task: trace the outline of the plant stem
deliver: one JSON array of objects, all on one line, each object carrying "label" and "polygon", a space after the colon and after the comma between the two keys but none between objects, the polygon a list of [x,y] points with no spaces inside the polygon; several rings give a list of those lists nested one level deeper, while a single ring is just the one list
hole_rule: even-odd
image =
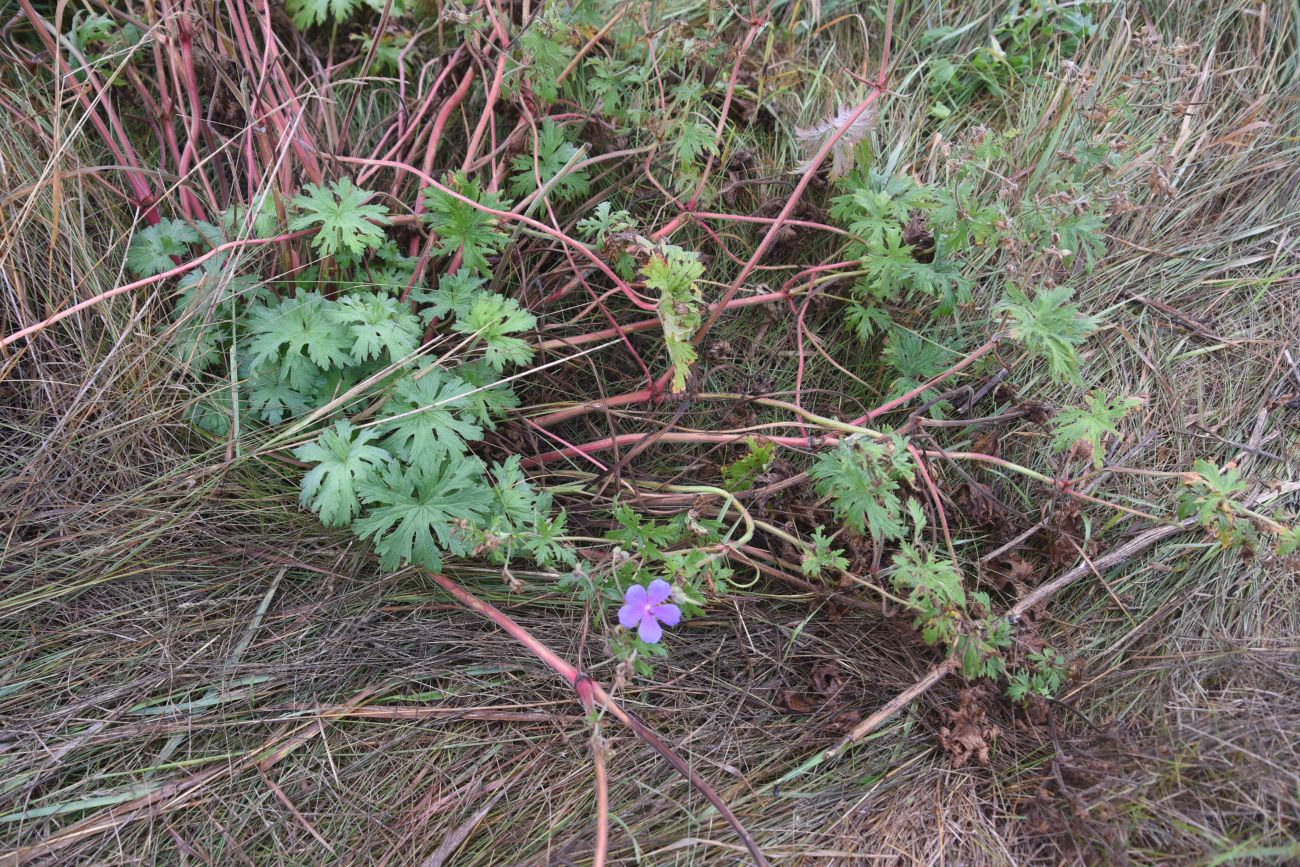
[{"label": "plant stem", "polygon": [[584,707],[593,704],[601,706],[651,746],[680,773],[714,806],[733,829],[757,864],[768,867],[768,862],[756,843],[734,814],[706,781],[656,734],[643,723],[619,705],[600,685],[562,658],[507,615],[471,593],[446,575],[430,572],[432,580],[459,602],[490,620],[531,652],[548,667],[572,686]]}]

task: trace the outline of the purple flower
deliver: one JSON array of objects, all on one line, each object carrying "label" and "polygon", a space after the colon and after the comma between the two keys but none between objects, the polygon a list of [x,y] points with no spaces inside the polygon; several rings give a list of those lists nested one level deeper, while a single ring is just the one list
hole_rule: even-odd
[{"label": "purple flower", "polygon": [[631,629],[636,627],[641,640],[651,644],[659,642],[663,633],[660,624],[675,626],[680,622],[681,614],[677,606],[666,601],[671,595],[671,586],[663,579],[656,579],[647,587],[635,584],[628,587],[625,593],[624,603],[619,612],[619,622],[624,628]]}]

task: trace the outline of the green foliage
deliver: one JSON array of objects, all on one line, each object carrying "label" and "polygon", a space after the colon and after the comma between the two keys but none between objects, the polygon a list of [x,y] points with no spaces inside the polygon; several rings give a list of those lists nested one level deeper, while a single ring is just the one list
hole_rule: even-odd
[{"label": "green foliage", "polygon": [[704,268],[697,254],[673,245],[662,245],[653,251],[642,270],[646,288],[659,292],[658,311],[673,372],[672,389],[676,393],[684,390],[691,367],[698,357],[692,339],[701,322],[702,294],[696,282],[703,276]]},{"label": "green foliage", "polygon": [[594,241],[598,246],[604,246],[612,235],[627,232],[635,228],[635,223],[627,210],[612,211],[610,202],[606,201],[598,204],[588,216],[578,221],[577,227],[584,237]]},{"label": "green foliage", "polygon": [[436,289],[416,289],[410,297],[418,303],[424,305],[422,313],[426,325],[437,319],[444,319],[451,315],[458,319],[465,317],[476,299],[485,292],[486,279],[475,276],[466,268],[462,267],[454,275],[441,275]]},{"label": "green foliage", "polygon": [[675,126],[671,140],[673,153],[679,164],[692,164],[705,154],[716,154],[715,133],[709,126],[696,120],[687,119]]},{"label": "green foliage", "polygon": [[465,394],[472,389],[467,383],[437,367],[424,367],[415,373],[404,377],[396,383],[393,396],[384,406],[378,430],[385,435],[384,446],[412,466],[431,466],[446,458],[459,456],[467,453],[467,443],[482,439],[482,430],[478,425],[464,419],[459,411],[466,407]]},{"label": "green foliage", "polygon": [[524,364],[531,360],[533,349],[526,341],[513,335],[532,330],[536,324],[535,317],[524,309],[512,298],[481,291],[475,298],[463,316],[458,316],[453,331],[472,335],[482,342],[485,362],[494,370],[501,371],[507,366]]},{"label": "green foliage", "polygon": [[904,543],[893,559],[892,583],[901,592],[906,593],[906,601],[917,613],[916,623],[926,643],[951,645],[955,642],[967,600],[961,577],[950,560],[934,558],[929,552]]},{"label": "green foliage", "polygon": [[866,170],[856,170],[841,180],[840,186],[846,192],[831,199],[830,216],[854,236],[845,253],[860,260],[863,273],[852,289],[859,302],[850,305],[846,323],[863,341],[889,330],[892,318],[881,306],[911,301],[921,296],[939,301],[935,312],[946,316],[970,298],[972,282],[962,271],[953,245],[943,241],[957,220],[941,221],[944,192],[937,185],[920,185],[902,174],[883,179]]},{"label": "green foliage", "polygon": [[357,484],[372,480],[377,471],[385,466],[390,459],[388,451],[370,443],[379,435],[372,429],[355,430],[348,421],[339,421],[330,429],[323,430],[316,441],[302,445],[294,450],[295,458],[316,464],[303,478],[301,486],[301,501],[303,506],[310,506],[327,526],[342,526],[351,522],[362,510]]},{"label": "green foliage", "polygon": [[1300,526],[1286,527],[1278,533],[1278,539],[1276,549],[1276,554],[1280,557],[1289,557],[1300,551]]},{"label": "green foliage", "polygon": [[491,474],[494,482],[492,519],[487,524],[480,547],[482,554],[495,563],[508,564],[513,556],[522,553],[544,567],[573,566],[577,561],[572,549],[563,543],[566,516],[562,509],[552,517],[552,499],[549,492],[536,490],[527,480],[521,468],[521,458],[515,454],[502,463],[492,465]]},{"label": "green foliage", "polygon": [[[378,75],[397,75],[404,67],[402,53],[410,41],[409,35],[398,33],[384,33],[376,47],[374,34],[367,33],[363,34],[352,34],[350,39],[357,43],[361,54],[365,56],[374,51],[371,71]],[[400,4],[395,1],[394,6],[400,8]]]},{"label": "green foliage", "polygon": [[293,201],[299,213],[289,219],[288,227],[294,231],[317,228],[312,244],[322,256],[331,257],[345,256],[355,259],[383,243],[385,237],[381,226],[388,222],[388,210],[383,206],[366,204],[373,194],[356,187],[350,178],[344,178],[327,188],[307,183],[304,193],[295,197]]},{"label": "green foliage", "polygon": [[298,289],[294,296],[270,305],[255,304],[250,311],[249,330],[252,338],[249,344],[249,352],[254,366],[264,370],[274,370],[295,389],[307,389],[324,369],[345,366],[352,359],[349,350],[354,342],[343,325],[329,311],[332,305],[319,293]]},{"label": "green foliage", "polygon": [[[580,149],[566,138],[564,128],[547,118],[539,128],[536,143],[536,153],[526,151],[512,158],[511,165],[515,174],[511,180],[510,190],[513,195],[522,197],[532,193],[539,188],[538,177],[543,185],[559,174],[571,160],[580,153]],[[585,169],[572,169],[557,182],[550,194],[560,201],[586,195],[591,187]]]},{"label": "green foliage", "polygon": [[[126,60],[138,51],[144,40],[144,35],[138,27],[131,23],[120,22],[111,16],[83,11],[74,13],[68,36],[75,47],[97,71],[103,81],[114,87],[127,83],[120,70]],[[87,79],[87,70],[74,67],[73,74],[80,82]]]},{"label": "green foliage", "polygon": [[893,324],[892,318],[886,311],[874,306],[869,306],[856,302],[850,302],[845,317],[845,324],[854,335],[863,343],[867,342],[870,338],[879,333],[889,333]]},{"label": "green foliage", "polygon": [[597,99],[602,113],[623,128],[634,128],[645,120],[645,91],[650,79],[651,71],[643,65],[617,57],[598,57],[586,60],[586,91]]},{"label": "green foliage", "polygon": [[1224,549],[1254,544],[1255,534],[1253,524],[1240,513],[1237,499],[1246,492],[1247,486],[1235,465],[1221,468],[1204,459],[1194,462],[1194,472],[1187,481],[1185,490],[1181,496],[1178,511],[1178,518],[1196,517],[1200,524],[1217,538]]},{"label": "green foliage", "polygon": [[1011,672],[1008,677],[1007,695],[1014,701],[1024,702],[1033,696],[1048,698],[1055,696],[1065,682],[1067,671],[1065,657],[1048,647],[1028,654],[1028,665]]},{"label": "green foliage", "polygon": [[317,377],[297,388],[274,372],[255,371],[246,382],[248,411],[256,418],[270,424],[279,424],[288,418],[295,417],[307,411],[313,403],[312,398],[324,377]]},{"label": "green foliage", "polygon": [[849,563],[841,550],[831,547],[831,539],[824,534],[823,529],[819,527],[814,530],[811,540],[812,548],[804,553],[801,563],[801,568],[805,576],[812,578],[820,577],[826,571],[842,571],[848,569]]},{"label": "green foliage", "polygon": [[911,544],[902,544],[892,560],[891,583],[897,592],[905,594],[905,600],[916,614],[914,625],[927,643],[943,646],[959,664],[962,675],[968,679],[997,679],[1006,672],[1003,652],[1011,643],[1011,626],[1005,619],[982,621],[976,615],[989,612],[990,602],[986,594],[979,591],[967,594],[960,573],[952,561],[934,557],[931,552]]},{"label": "green foliage", "polygon": [[[952,647],[953,654],[960,661],[962,676],[968,679],[984,678],[995,681],[1006,674],[1006,663],[1003,651],[1012,644],[1011,627],[1006,619],[1000,618],[991,622],[967,623],[965,631],[958,636]],[[988,600],[986,595],[978,591],[969,595],[984,611],[988,611]]]},{"label": "green foliage", "polygon": [[1083,408],[1067,408],[1058,413],[1052,422],[1054,430],[1053,449],[1059,452],[1069,451],[1079,444],[1086,446],[1086,455],[1090,455],[1096,468],[1100,469],[1103,464],[1102,440],[1108,436],[1120,436],[1116,423],[1141,403],[1136,398],[1126,397],[1109,401],[1103,393],[1092,393],[1087,398],[1087,406]]},{"label": "green foliage", "polygon": [[1050,698],[1056,695],[1065,681],[1068,673],[1064,656],[1049,647],[1029,652],[1026,662],[1008,674],[1007,696],[1014,701],[1026,701],[1032,697]]},{"label": "green foliage", "polygon": [[1067,202],[1054,206],[1046,207],[1036,203],[1019,214],[1017,227],[1024,237],[1027,243],[1059,257],[1065,263],[1081,262],[1082,269],[1089,273],[1105,250],[1102,215],[1090,209],[1077,211],[1071,202]]},{"label": "green foliage", "polygon": [[766,471],[775,456],[775,446],[769,441],[750,437],[746,439],[747,453],[737,460],[722,467],[722,474],[724,486],[728,491],[737,492],[748,490],[753,486],[757,476]]},{"label": "green foliage", "polygon": [[500,374],[483,360],[455,367],[454,374],[471,386],[472,390],[463,396],[463,414],[488,430],[495,430],[495,421],[503,417],[511,410],[519,407],[519,399],[510,387],[500,381]]},{"label": "green foliage", "polygon": [[857,250],[862,253],[902,243],[904,227],[909,223],[913,210],[929,210],[936,206],[932,189],[917,184],[906,176],[897,175],[882,183],[866,172],[853,172],[841,182],[848,192],[832,198],[830,212],[832,219],[844,226],[855,238]]},{"label": "green foliage", "polygon": [[1039,290],[1031,300],[1018,286],[1010,285],[1007,290],[1007,295],[995,308],[997,312],[1006,314],[1009,318],[1008,333],[1031,353],[1047,362],[1053,380],[1079,382],[1077,347],[1097,325],[1097,320],[1080,313],[1075,305],[1068,303],[1073,293],[1066,286]]},{"label": "green foliage", "polygon": [[902,538],[906,532],[903,504],[899,496],[900,484],[912,484],[915,474],[915,468],[902,440],[895,435],[881,444],[864,437],[852,437],[822,454],[809,471],[819,495],[831,498],[835,515],[859,533],[870,534],[877,544]]},{"label": "green foliage", "polygon": [[196,229],[183,221],[164,219],[157,224],[138,231],[134,237],[127,253],[127,267],[139,277],[148,277],[163,273],[177,267],[177,259],[189,256],[191,246],[200,242],[202,238]]},{"label": "green foliage", "polygon": [[555,102],[559,92],[558,78],[574,55],[574,50],[567,42],[566,36],[568,29],[561,21],[557,10],[553,7],[529,25],[518,38],[515,56],[516,64],[527,69],[527,77],[534,95],[544,104]]},{"label": "green foliage", "polygon": [[414,351],[419,344],[421,333],[419,320],[406,305],[386,294],[367,292],[341,298],[328,312],[329,318],[346,326],[353,341],[350,351],[352,360],[357,363],[381,358],[385,353],[389,361],[395,362]]},{"label": "green foliage", "polygon": [[442,569],[442,552],[465,555],[471,549],[469,528],[488,520],[493,496],[483,481],[485,468],[479,460],[456,452],[438,458],[421,460],[418,466],[407,467],[398,461],[390,461],[376,480],[363,480],[359,486],[362,499],[371,509],[353,523],[353,528],[359,537],[373,540],[384,569],[394,570],[406,562],[434,570]]},{"label": "green foliage", "polygon": [[[733,570],[716,550],[729,533],[720,519],[681,514],[665,521],[657,521],[640,515],[626,504],[619,501],[611,511],[616,526],[606,533],[605,539],[617,546],[603,568],[591,574],[578,570],[560,584],[577,590],[584,600],[603,603],[598,610],[616,610],[628,586],[663,579],[673,586],[671,601],[679,607],[684,620],[703,613],[706,597],[726,593],[731,585]],[[619,633],[611,637],[611,649],[615,657],[631,663],[644,676],[653,672],[648,657],[666,656],[663,646],[641,642],[634,633]]]},{"label": "green foliage", "polygon": [[[366,6],[378,12],[382,12],[386,0],[286,0],[286,7],[296,27],[303,29],[331,21],[337,25],[348,20],[362,7]],[[399,15],[403,13],[405,6],[405,0],[392,0],[392,14]]]},{"label": "green foliage", "polygon": [[[886,398],[891,399],[902,396],[932,379],[956,362],[960,356],[952,351],[910,331],[896,329],[891,332],[883,354],[883,359],[898,374],[891,382]],[[922,393],[920,399],[927,402],[936,396],[932,388]]]},{"label": "green foliage", "polygon": [[248,236],[259,238],[269,238],[274,236],[279,222],[279,216],[276,209],[276,196],[269,192],[261,198],[261,205],[255,210],[248,205],[236,204],[222,214],[220,225],[225,236],[232,239]]},{"label": "green foliage", "polygon": [[[486,274],[491,272],[487,257],[501,252],[508,238],[498,227],[498,218],[434,186],[425,191],[426,219],[439,240],[434,252],[437,256],[449,257],[460,250],[464,267],[472,274]],[[461,172],[448,178],[446,186],[468,199],[485,207],[500,211],[508,209],[509,204],[497,194],[484,191],[478,178],[469,179]]]},{"label": "green foliage", "polygon": [[[513,299],[493,293],[474,272],[474,255],[457,274],[443,276],[433,291],[414,285],[415,260],[403,256],[385,232],[387,210],[367,203],[373,194],[344,179],[329,187],[308,186],[296,199],[290,229],[315,229],[310,243],[335,265],[302,269],[278,297],[254,276],[232,274],[234,259],[215,257],[178,280],[169,347],[196,377],[209,370],[221,385],[196,402],[190,418],[200,429],[227,437],[238,412],[244,432],[296,419],[319,426],[292,453],[305,464],[299,500],[331,527],[351,526],[360,537],[373,540],[386,569],[412,563],[437,568],[445,554],[476,554],[505,565],[520,556],[547,567],[574,563],[562,512],[555,512],[550,495],[529,485],[516,458],[488,469],[469,451],[519,400],[501,376],[508,367],[531,359],[532,346],[517,335],[534,329],[535,319]],[[216,245],[229,236],[269,236],[278,231],[273,200],[267,198],[257,216],[238,206],[221,215],[222,227],[167,220],[138,234],[128,254],[128,265],[141,274],[162,273],[200,244]],[[477,221],[478,212],[449,196],[433,196],[433,221],[444,227],[477,223],[459,236],[481,251],[480,231],[493,251],[504,244],[492,221]],[[473,363],[407,364],[420,347],[426,326],[471,336],[463,344],[480,355]],[[376,420],[358,427],[343,414],[378,406]],[[463,178],[458,180],[474,199],[496,205],[500,202]],[[238,370],[220,369],[229,358]]]},{"label": "green foliage", "polygon": [[[930,114],[941,119],[985,93],[1002,95],[1017,82],[1035,75],[1057,54],[1068,58],[1077,52],[1085,39],[1097,30],[1087,4],[1056,4],[1032,0],[1026,3],[1014,3],[994,25],[986,43],[962,56],[935,56],[926,67],[926,82],[933,101]],[[951,26],[927,30],[922,39],[922,46],[940,45],[957,33]]]},{"label": "green foliage", "polygon": [[[156,274],[226,238],[307,229],[312,234],[213,262],[175,284],[174,351],[188,358],[184,375],[207,386],[193,416],[205,430],[292,443],[303,468],[300,502],[330,527],[346,527],[374,544],[386,568],[441,566],[463,555],[496,565],[513,591],[515,563],[568,570],[558,583],[585,597],[600,619],[629,586],[663,578],[688,617],[734,585],[728,559],[785,532],[808,579],[835,578],[860,561],[861,533],[925,639],[943,650],[966,677],[1007,677],[1013,697],[1050,694],[1062,683],[1060,656],[1043,651],[1009,674],[1012,624],[995,616],[988,596],[963,584],[961,565],[927,548],[927,514],[906,443],[898,437],[850,437],[807,458],[818,504],[790,485],[780,498],[702,496],[675,518],[650,517],[632,497],[612,508],[613,530],[584,508],[580,536],[570,537],[550,492],[530,481],[518,454],[492,464],[474,453],[503,454],[519,441],[515,428],[482,441],[519,404],[508,371],[532,362],[534,338],[605,314],[626,322],[627,301],[582,263],[607,311],[575,292],[557,306],[574,276],[561,247],[503,216],[512,203],[484,187],[501,181],[517,201],[547,190],[547,223],[576,234],[630,283],[639,275],[660,319],[673,391],[683,392],[700,362],[694,341],[705,311],[705,260],[728,282],[768,229],[702,214],[770,216],[786,195],[792,149],[771,138],[790,128],[777,99],[796,80],[757,66],[729,81],[735,58],[725,9],[643,10],[619,20],[602,4],[541,3],[495,21],[473,4],[443,4],[429,23],[396,22],[387,34],[346,22],[384,0],[286,0],[298,27],[336,27],[303,37],[323,58],[374,53],[374,74],[398,73],[410,46],[406,87],[427,87],[411,70],[462,45],[488,74],[505,51],[503,93],[477,154],[459,153],[486,95],[476,83],[438,146],[437,166],[479,165],[421,193],[424,225],[393,227],[391,211],[350,179],[261,198],[255,213],[235,205],[213,227],[173,221],[139,232],[127,258],[134,274]],[[844,347],[815,322],[786,348],[813,362],[803,382],[823,415],[854,414],[930,382],[1006,320],[999,341],[1017,341],[1057,379],[1079,383],[1079,348],[1098,321],[1079,312],[1065,286],[1102,260],[1107,203],[1119,201],[1126,173],[1107,173],[1153,147],[1136,141],[1121,161],[1102,139],[1072,140],[1077,122],[1066,77],[1043,148],[1026,133],[953,123],[922,131],[883,116],[858,122],[834,152],[833,193],[818,182],[802,193],[800,220],[835,222],[847,235],[789,226],[741,291],[769,292],[792,274],[813,318],[838,301],[833,317],[871,347]],[[1034,0],[981,23],[990,46],[925,66],[935,100],[951,104],[1034,75],[1088,25],[1068,20],[1089,6],[1056,7]],[[1036,483],[991,482],[996,474],[1014,472],[1025,442],[1001,408],[1032,383],[1014,353],[1002,353],[1001,385],[975,365],[908,405],[934,417],[948,411],[938,392],[970,383],[970,416],[997,414],[1007,459],[965,478],[1000,500],[1033,502]],[[1086,442],[1095,465],[1136,401],[1095,395],[1056,416],[1051,446],[1060,452]],[[1241,506],[1239,480],[1198,470],[1183,507],[1228,543],[1260,520]],[[785,366],[717,343],[701,389],[779,394]],[[720,473],[726,492],[747,492],[769,480],[777,452],[771,441],[757,439]],[[397,95],[359,80],[358,126],[398,114]],[[969,529],[953,462],[935,462],[953,534]],[[724,425],[738,432],[783,430],[793,419],[767,403]],[[665,649],[617,631],[610,639],[615,655],[642,670]],[[940,450],[989,429],[928,426],[908,426]],[[556,492],[587,494],[605,480],[563,471],[544,476]],[[383,128],[359,151],[350,130],[320,130],[340,153],[384,152]],[[392,210],[411,214],[410,175],[383,172]],[[109,20],[85,21],[73,42],[94,48],[113,36]],[[666,220],[699,209],[673,237],[692,249],[647,241]],[[617,160],[593,172],[571,170],[586,152],[580,136]],[[592,357],[610,386],[627,381],[629,369],[607,354]],[[709,425],[715,394],[691,406],[682,431]],[[697,473],[716,453],[700,448],[671,472]],[[537,133],[507,141],[506,132],[525,114]],[[567,397],[557,377],[531,403]],[[310,244],[322,260],[284,274]],[[951,544],[952,558],[979,556],[970,538]],[[1279,554],[1300,549],[1300,535],[1278,533]],[[644,476],[624,475],[611,490],[647,488]],[[426,231],[433,240],[418,259],[403,255]],[[776,524],[745,527],[740,505]],[[213,173],[221,197],[246,186]],[[422,149],[419,123],[399,150]],[[730,311],[742,330],[761,313]],[[572,539],[597,552],[579,563]],[[814,96],[837,98],[831,78]],[[588,54],[560,81],[581,45]],[[848,387],[822,360],[862,385]],[[659,197],[660,185],[692,195]]]}]

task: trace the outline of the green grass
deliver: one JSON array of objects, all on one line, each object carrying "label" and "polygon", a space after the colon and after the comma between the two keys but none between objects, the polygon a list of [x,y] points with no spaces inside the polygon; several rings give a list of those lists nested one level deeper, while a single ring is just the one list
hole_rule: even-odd
[{"label": "green grass", "polygon": [[[590,864],[596,811],[588,724],[569,690],[498,629],[458,606],[416,570],[383,573],[367,545],[297,510],[298,467],[264,451],[263,433],[228,441],[197,434],[185,421],[196,392],[155,337],[169,313],[169,292],[151,289],[105,302],[0,353],[0,515],[0,863],[424,863],[447,843],[455,864]],[[737,590],[673,633],[653,678],[631,677],[610,656],[601,622],[541,570],[513,569],[521,590],[484,563],[458,563],[451,572],[608,687],[706,776],[775,863],[1287,863],[1299,847],[1300,628],[1294,563],[1221,552],[1210,538],[1188,532],[1053,598],[1025,626],[1068,656],[1072,676],[1058,699],[1030,711],[993,697],[976,698],[1000,731],[988,764],[952,767],[942,732],[966,685],[950,677],[833,762],[795,772],[938,662],[902,612],[883,614],[863,568],[854,608],[740,567]],[[1005,9],[899,5],[889,93],[866,143],[881,167],[938,178],[945,148],[980,126],[1021,131],[984,180],[991,195],[1007,177],[1031,190],[1099,126],[1083,112],[1123,97],[1128,103],[1102,129],[1128,142],[1108,183],[1137,207],[1106,220],[1106,252],[1095,271],[1075,282],[1077,304],[1105,321],[1083,349],[1080,386],[1061,385],[1017,349],[999,350],[1011,395],[981,403],[980,416],[1027,402],[1076,407],[1088,390],[1140,397],[1107,464],[1182,473],[1198,458],[1238,461],[1254,492],[1297,479],[1300,297],[1296,261],[1300,164],[1295,87],[1300,8],[1185,5],[1163,10],[1092,6],[1099,31],[1072,60],[1091,83],[1082,87],[1049,51],[1054,78],[1011,80],[935,119],[923,76],[934,57],[974,57]],[[18,124],[1,131],[0,258],[5,334],[128,280],[119,272],[133,213],[85,167],[114,162],[70,112],[45,140]],[[879,58],[883,9],[871,3],[775,6],[775,25],[750,51],[756,122],[730,130],[723,154],[751,149],[760,178],[718,209],[748,214],[789,193],[801,155],[793,132],[836,112]],[[697,792],[611,718],[600,720],[610,778],[611,864],[745,864],[744,849]],[[932,461],[971,581],[997,578],[978,557],[1053,512],[1041,485],[955,462]],[[799,348],[789,308],[761,306],[723,317],[704,348],[708,391],[793,398]],[[804,323],[826,354],[806,345],[803,407],[846,420],[881,402],[889,388],[879,341],[862,345],[840,328],[846,284],[828,284]],[[570,443],[636,430],[731,430],[772,423],[794,434],[788,413],[746,402],[698,400],[688,407],[640,405],[584,416],[556,429]],[[640,371],[617,346],[523,379],[521,416],[644,386]],[[739,447],[660,445],[630,460],[624,476],[648,482],[713,483]],[[972,305],[936,325],[925,308],[898,313],[928,339],[973,347],[988,335],[1000,286],[977,285]],[[1113,472],[1100,476],[1094,494],[1145,513],[1172,514],[1180,487],[1169,479]],[[1052,476],[1062,470],[1046,429],[1019,421],[994,429],[1002,456]],[[615,187],[655,226],[674,215],[631,159],[616,163]],[[1141,528],[1141,520],[1087,507],[1083,549],[1095,558]],[[830,512],[800,490],[754,506],[755,516],[799,531]],[[833,254],[831,242],[799,230],[767,263],[800,267]],[[364,89],[352,124],[366,147],[394,96]],[[609,495],[564,495],[576,528],[603,529]],[[53,90],[7,73],[9,102],[42,117]],[[580,288],[544,316],[542,336],[578,333],[565,323],[589,302]],[[961,489],[976,480],[1015,512],[981,522]],[[495,278],[529,296],[537,262],[520,255]],[[498,453],[552,448],[517,424],[489,446]],[[945,450],[963,451],[986,429],[928,428]],[[704,290],[715,299],[736,271],[716,250]],[[761,233],[729,222],[716,230],[746,256]],[[1039,581],[1052,571],[1040,538],[1022,551]],[[711,9],[681,3],[666,18],[701,22]],[[456,122],[447,134],[457,155],[474,130]],[[1137,40],[1148,17],[1169,52]],[[746,290],[781,282],[787,271],[757,272]],[[651,332],[632,339],[649,360],[661,347]],[[785,449],[789,473],[808,466],[801,449]],[[772,557],[797,564],[797,553],[769,540]],[[544,479],[561,485],[576,478],[559,464]],[[955,33],[935,45],[924,33],[944,25]]]}]

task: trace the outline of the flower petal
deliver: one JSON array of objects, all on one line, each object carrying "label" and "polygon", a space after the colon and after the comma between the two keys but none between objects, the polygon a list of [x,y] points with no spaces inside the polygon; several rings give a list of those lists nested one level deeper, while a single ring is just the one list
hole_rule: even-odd
[{"label": "flower petal", "polygon": [[677,626],[681,619],[681,612],[677,605],[669,603],[665,603],[655,606],[652,610],[653,614],[656,619],[667,626]]},{"label": "flower petal", "polygon": [[662,630],[658,622],[651,616],[646,616],[641,621],[638,630],[638,634],[641,640],[649,644],[658,643],[662,637]]},{"label": "flower petal", "polygon": [[634,605],[629,602],[621,607],[618,614],[620,625],[628,629],[636,627],[643,616],[644,612],[642,607]]},{"label": "flower petal", "polygon": [[628,605],[641,610],[646,605],[646,588],[638,584],[632,584],[626,589],[624,597],[624,602]]},{"label": "flower petal", "polygon": [[671,585],[667,582],[661,579],[656,579],[650,584],[646,594],[647,599],[651,605],[656,605],[664,602],[671,596],[672,590]]}]

